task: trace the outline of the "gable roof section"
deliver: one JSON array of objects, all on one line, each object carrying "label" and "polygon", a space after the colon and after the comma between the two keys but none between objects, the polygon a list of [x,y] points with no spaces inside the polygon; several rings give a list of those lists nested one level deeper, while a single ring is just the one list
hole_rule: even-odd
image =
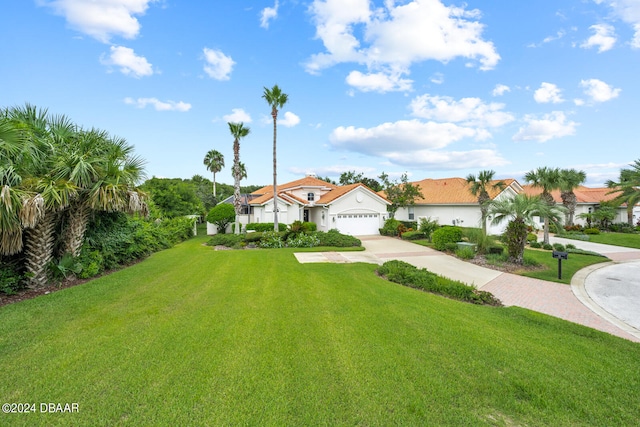
[{"label": "gable roof section", "polygon": [[[478,204],[477,196],[472,195],[470,191],[470,186],[464,178],[445,178],[443,179],[425,179],[420,181],[412,182],[413,185],[419,185],[421,196],[415,200],[415,204]],[[501,180],[493,180],[489,183],[488,192],[489,196],[492,200],[505,190],[494,189],[492,186],[499,181],[503,181],[507,187],[512,187],[515,191],[519,191],[521,187],[515,179],[505,179]]]},{"label": "gable roof section", "polygon": [[317,204],[325,205],[333,202],[349,193],[354,190],[358,188],[362,188],[370,193],[375,196],[380,198],[386,205],[391,203],[383,196],[375,192],[365,185],[361,183],[357,183],[348,185],[336,187],[321,197]]},{"label": "gable roof section", "polygon": [[[578,203],[596,204],[602,201],[609,201],[615,199],[618,193],[606,194],[613,190],[609,188],[595,188],[580,186],[573,190]],[[524,185],[523,189],[525,193],[531,196],[539,195],[543,192],[540,188],[536,188],[530,185]],[[556,202],[557,203],[562,203],[561,194],[559,190],[555,190],[550,193]]]},{"label": "gable roof section", "polygon": [[[337,186],[333,184],[319,179],[314,177],[306,176],[306,177],[283,184],[278,185],[277,188],[278,193],[285,191],[289,191],[297,188],[308,187],[326,188],[329,189],[336,188]],[[252,194],[264,195],[269,193],[273,193],[273,185],[269,185],[256,190]]]}]

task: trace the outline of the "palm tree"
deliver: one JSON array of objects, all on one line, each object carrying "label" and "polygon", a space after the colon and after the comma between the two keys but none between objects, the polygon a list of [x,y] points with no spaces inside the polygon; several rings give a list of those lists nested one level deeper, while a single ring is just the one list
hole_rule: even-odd
[{"label": "palm tree", "polygon": [[276,153],[277,121],[278,109],[280,109],[288,102],[288,95],[282,92],[278,85],[274,85],[271,89],[264,87],[263,97],[271,107],[271,115],[273,119],[273,193],[274,231],[278,232],[278,221],[277,208],[278,204],[277,183],[277,160]]},{"label": "palm tree", "polygon": [[507,186],[503,181],[494,181],[493,178],[496,172],[492,170],[484,170],[479,172],[477,177],[473,174],[469,174],[466,179],[467,183],[470,184],[469,190],[473,196],[477,196],[481,212],[481,221],[483,234],[486,235],[486,221],[488,214],[488,204],[491,199],[488,193],[488,188],[501,191]]},{"label": "palm tree", "polygon": [[247,177],[247,173],[245,164],[243,162],[239,162],[240,178],[240,180],[248,178]]},{"label": "palm tree", "polygon": [[[551,194],[552,191],[558,189],[560,186],[560,170],[556,168],[541,167],[533,171],[530,171],[525,174],[525,181],[529,182],[533,187],[542,189],[542,192],[539,197],[550,207],[554,206],[556,203]],[[549,244],[549,218],[544,217],[544,235],[543,242]]]},{"label": "palm tree", "polygon": [[512,198],[507,198],[492,201],[489,205],[488,214],[493,216],[492,224],[497,225],[505,220],[509,221],[504,236],[507,244],[509,257],[509,261],[519,264],[523,263],[524,250],[527,240],[528,226],[533,226],[534,222],[533,218],[537,216],[548,218],[555,222],[559,219],[565,208],[554,205],[552,207],[542,200],[540,196],[531,196],[524,194],[519,194]]},{"label": "palm tree", "polygon": [[577,204],[577,199],[573,190],[583,184],[586,180],[586,173],[581,170],[579,171],[575,169],[562,169],[560,172],[560,179],[559,186],[564,207],[567,209],[566,224],[569,225],[574,225],[574,217]]},{"label": "palm tree", "polygon": [[233,171],[234,181],[234,205],[236,216],[236,233],[239,234],[240,230],[238,218],[241,212],[240,183],[242,172],[239,157],[240,143],[240,139],[246,137],[250,132],[250,128],[244,126],[242,122],[238,123],[228,123],[229,129],[234,139],[233,147],[234,159]]},{"label": "palm tree", "polygon": [[618,193],[613,202],[620,204],[626,203],[628,225],[633,226],[633,209],[636,204],[640,203],[640,159],[631,164],[631,169],[621,169],[618,182],[610,180],[606,181],[606,186],[613,190],[606,194],[613,194]]},{"label": "palm tree", "polygon": [[216,173],[220,172],[225,165],[224,160],[224,156],[219,152],[215,150],[210,150],[206,155],[204,159],[204,164],[209,171],[213,173],[213,195],[216,199]]}]

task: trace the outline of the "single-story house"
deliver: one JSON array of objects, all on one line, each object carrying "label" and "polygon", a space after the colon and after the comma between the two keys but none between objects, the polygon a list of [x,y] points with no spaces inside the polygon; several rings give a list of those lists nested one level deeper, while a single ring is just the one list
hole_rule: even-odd
[{"label": "single-story house", "polygon": [[[277,186],[278,196],[278,223],[290,224],[296,221],[316,222],[318,231],[339,230],[342,234],[357,235],[377,235],[388,217],[387,208],[389,201],[361,183],[340,186],[321,180],[311,174],[303,178]],[[274,222],[274,207],[273,186],[266,186],[242,198],[246,207],[239,219],[242,224],[255,223]],[[213,234],[215,228],[212,224],[208,229],[208,233]]]},{"label": "single-story house", "polygon": [[[597,188],[580,186],[573,190],[577,200],[576,211],[575,210],[574,224],[578,224],[584,226],[588,225],[586,220],[578,217],[581,213],[593,213],[599,208],[602,201],[608,201],[612,200],[616,197],[616,193],[608,194],[612,190],[608,188]],[[626,204],[619,206],[615,217],[612,223],[626,223],[628,220]],[[537,195],[541,194],[541,190],[530,185],[524,185],[523,190],[526,194],[533,195]],[[562,198],[559,190],[555,190],[550,193],[557,204],[562,205]],[[633,210],[634,214],[634,225],[640,217],[640,207],[636,206]]]},{"label": "single-story house", "polygon": [[[481,213],[477,197],[471,194],[469,185],[464,178],[445,178],[443,179],[425,179],[411,183],[419,186],[421,195],[415,201],[413,206],[398,209],[395,215],[395,219],[409,221],[418,221],[423,217],[437,220],[440,225],[456,225],[470,227],[481,227]],[[514,179],[492,180],[487,187],[487,191],[492,201],[507,197],[512,197],[523,191],[522,186]],[[497,225],[491,225],[491,221],[487,218],[487,233],[492,234],[502,234],[508,222]],[[504,190],[494,189],[493,185],[502,180],[505,185]]]}]

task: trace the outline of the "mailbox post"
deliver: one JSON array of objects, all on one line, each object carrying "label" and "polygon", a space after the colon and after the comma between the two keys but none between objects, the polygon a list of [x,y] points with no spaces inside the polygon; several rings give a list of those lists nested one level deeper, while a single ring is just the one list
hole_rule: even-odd
[{"label": "mailbox post", "polygon": [[558,279],[562,279],[562,261],[564,258],[564,260],[568,259],[568,252],[554,251],[553,250],[552,257],[558,259]]}]

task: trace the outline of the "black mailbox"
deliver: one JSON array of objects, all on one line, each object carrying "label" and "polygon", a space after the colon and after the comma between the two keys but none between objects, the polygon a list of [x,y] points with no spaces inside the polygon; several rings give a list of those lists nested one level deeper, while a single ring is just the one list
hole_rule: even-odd
[{"label": "black mailbox", "polygon": [[564,260],[568,259],[568,253],[566,252],[557,251],[553,251],[552,256],[556,259],[564,259]]}]

